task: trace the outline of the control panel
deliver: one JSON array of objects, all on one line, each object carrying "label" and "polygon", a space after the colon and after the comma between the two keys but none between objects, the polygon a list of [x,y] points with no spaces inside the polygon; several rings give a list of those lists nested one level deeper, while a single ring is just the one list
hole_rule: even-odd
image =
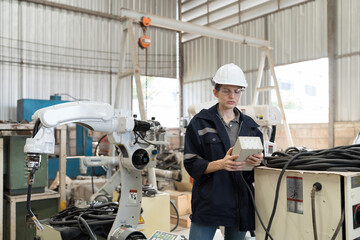
[{"label": "control panel", "polygon": [[186,238],[178,235],[176,234],[160,231],[157,231],[148,239],[151,240],[186,240]]},{"label": "control panel", "polygon": [[[245,137],[239,136],[234,146],[234,148],[232,152],[232,155],[239,155],[239,157],[234,161],[245,161],[247,157],[257,153],[261,153],[263,150],[263,146],[260,137]],[[249,164],[246,164],[245,169],[244,167],[243,171],[251,171],[253,168],[253,166]]]}]

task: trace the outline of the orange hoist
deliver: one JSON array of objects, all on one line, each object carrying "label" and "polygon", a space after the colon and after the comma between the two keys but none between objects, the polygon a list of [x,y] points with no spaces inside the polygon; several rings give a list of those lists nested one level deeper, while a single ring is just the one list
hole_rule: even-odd
[{"label": "orange hoist", "polygon": [[147,27],[149,27],[151,23],[151,19],[143,16],[140,21],[139,24],[143,31],[143,36],[140,37],[138,41],[140,48],[144,49],[148,48],[151,44],[151,40],[150,37],[146,36]]}]

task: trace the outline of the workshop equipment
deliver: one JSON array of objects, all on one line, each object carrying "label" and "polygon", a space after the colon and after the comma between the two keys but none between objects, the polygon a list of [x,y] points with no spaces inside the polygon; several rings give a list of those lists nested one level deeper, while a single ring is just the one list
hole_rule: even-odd
[{"label": "workshop equipment", "polygon": [[[360,172],[338,172],[316,171],[294,170],[286,170],[282,178],[280,188],[275,216],[272,223],[270,233],[274,239],[290,239],[294,240],[307,239],[314,239],[314,229],[313,222],[315,219],[318,239],[332,239],[336,231],[339,231],[335,240],[351,240],[360,238]],[[256,205],[259,213],[266,227],[267,226],[273,206],[277,184],[281,169],[270,168],[266,167],[257,167],[255,170],[255,187]],[[256,218],[256,238],[263,239],[266,235],[258,218]],[[320,184],[321,189],[313,193],[313,208],[312,203],[311,195],[313,187]],[[342,219],[342,211],[344,211],[344,220],[340,225],[340,229],[337,228]]]},{"label": "workshop equipment", "polygon": [[[29,173],[28,210],[30,216],[33,220],[37,227],[38,231],[42,231],[43,228],[32,211],[29,203],[30,199],[34,173],[41,166],[41,159],[39,153],[54,153],[54,128],[60,125],[71,123],[80,123],[90,129],[107,133],[109,141],[117,147],[119,151],[119,162],[121,182],[121,196],[119,204],[119,212],[122,214],[117,214],[111,229],[108,235],[108,240],[121,239],[132,239],[131,236],[145,238],[144,234],[136,230],[140,213],[142,197],[141,171],[146,168],[156,166],[156,157],[161,145],[165,145],[165,129],[163,129],[159,122],[153,120],[145,121],[139,121],[129,117],[121,116],[119,111],[115,110],[110,104],[82,101],[61,104],[38,110],[33,116],[35,123],[32,138],[27,138],[24,150],[27,154],[26,160]],[[90,236],[94,235],[89,226],[80,219]]]}]

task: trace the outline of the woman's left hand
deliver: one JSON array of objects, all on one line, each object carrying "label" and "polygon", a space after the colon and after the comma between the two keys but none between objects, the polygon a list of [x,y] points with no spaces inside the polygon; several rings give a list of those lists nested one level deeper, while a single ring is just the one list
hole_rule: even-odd
[{"label": "woman's left hand", "polygon": [[247,157],[246,162],[247,160],[247,163],[253,166],[259,166],[261,163],[263,159],[263,153],[257,153],[259,154],[255,154]]}]

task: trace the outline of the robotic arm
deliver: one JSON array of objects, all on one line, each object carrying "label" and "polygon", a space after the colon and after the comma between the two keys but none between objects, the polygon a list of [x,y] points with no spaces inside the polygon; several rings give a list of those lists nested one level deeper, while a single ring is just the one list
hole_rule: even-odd
[{"label": "robotic arm", "polygon": [[70,123],[74,123],[79,124],[89,129],[96,131],[107,132],[110,143],[115,144],[119,151],[119,163],[121,175],[122,191],[119,206],[119,210],[111,230],[107,239],[129,239],[130,235],[139,236],[143,234],[135,231],[140,214],[142,193],[141,170],[147,168],[156,166],[156,156],[159,150],[159,146],[165,144],[165,131],[157,121],[139,121],[132,118],[122,116],[110,105],[105,103],[91,102],[85,102],[72,102],[56,105],[38,110],[32,117],[35,122],[32,138],[27,138],[24,150],[27,155],[26,160],[29,173],[28,209],[29,213],[40,231],[42,229],[41,225],[31,211],[30,204],[31,188],[35,171],[40,167],[41,161],[41,153],[49,154],[54,152],[55,141],[54,136],[54,128],[58,126]]}]

